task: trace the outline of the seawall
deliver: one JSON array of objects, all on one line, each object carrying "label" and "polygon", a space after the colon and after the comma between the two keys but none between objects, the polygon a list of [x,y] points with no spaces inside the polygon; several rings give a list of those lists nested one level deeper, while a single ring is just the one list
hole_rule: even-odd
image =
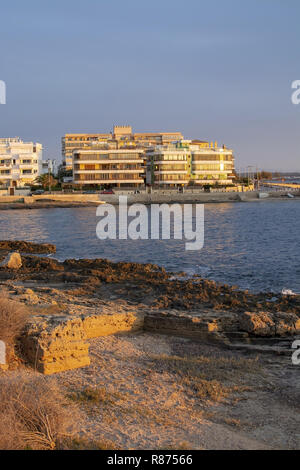
[{"label": "seawall", "polygon": [[[143,192],[136,194],[129,192],[121,191],[114,194],[48,194],[36,196],[26,196],[22,197],[16,196],[0,196],[0,209],[25,209],[63,207],[70,207],[93,206],[103,203],[107,203],[115,205],[119,204],[119,195],[126,195],[128,199],[128,204],[140,203],[144,204],[159,203],[159,204],[166,203],[170,204],[175,203],[221,203],[244,202],[252,202],[260,199],[258,191],[240,192],[215,192],[207,193],[203,192],[187,191],[183,193],[165,190],[160,192],[156,191],[150,194]],[[289,191],[276,191],[272,192],[264,193],[266,199],[278,199],[288,197]],[[300,191],[293,192],[295,197],[300,197]]]}]

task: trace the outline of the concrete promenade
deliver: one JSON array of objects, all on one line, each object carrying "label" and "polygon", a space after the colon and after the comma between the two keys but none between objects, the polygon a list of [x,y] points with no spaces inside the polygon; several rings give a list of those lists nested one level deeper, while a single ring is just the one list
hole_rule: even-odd
[{"label": "concrete promenade", "polygon": [[[138,194],[126,191],[120,191],[115,194],[54,194],[46,194],[35,196],[0,196],[0,208],[37,208],[66,207],[96,205],[100,202],[114,204],[118,204],[120,195],[127,195],[128,199],[128,204],[139,203],[147,204],[156,203],[212,203],[251,202],[259,199],[259,192],[255,191],[243,192],[239,193],[235,192],[214,192],[208,193],[202,192],[188,191],[182,192],[164,190],[166,191],[155,191],[151,194],[147,194],[145,191]],[[271,191],[263,194],[265,199],[276,199],[288,197],[290,191]],[[292,192],[295,197],[300,197],[300,190]]]}]

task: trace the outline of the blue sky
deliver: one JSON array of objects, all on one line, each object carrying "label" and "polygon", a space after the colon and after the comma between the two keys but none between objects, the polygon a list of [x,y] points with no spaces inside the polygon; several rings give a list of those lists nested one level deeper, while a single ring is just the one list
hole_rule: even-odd
[{"label": "blue sky", "polygon": [[208,1],[180,0],[125,1],[117,0],[54,0],[50,1],[30,0],[1,0],[0,51],[0,80],[5,80],[7,87],[7,105],[0,105],[1,137],[18,135],[26,140],[40,141],[45,147],[45,157],[60,158],[60,139],[65,132],[109,132],[114,124],[131,124],[135,131],[182,131],[186,138],[214,139],[235,149],[237,167],[242,168],[251,165],[266,169],[300,170],[300,105],[296,106],[291,103],[291,82],[300,78],[300,31],[299,24],[300,4],[298,0],[213,0]]}]

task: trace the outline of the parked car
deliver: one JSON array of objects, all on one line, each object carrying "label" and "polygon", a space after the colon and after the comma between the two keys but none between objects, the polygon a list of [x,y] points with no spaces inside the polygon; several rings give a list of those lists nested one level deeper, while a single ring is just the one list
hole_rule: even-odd
[{"label": "parked car", "polygon": [[99,193],[101,194],[115,194],[113,190],[104,190]]},{"label": "parked car", "polygon": [[32,192],[29,194],[33,196],[34,195],[41,195],[45,193],[45,191],[43,190],[37,190]]}]

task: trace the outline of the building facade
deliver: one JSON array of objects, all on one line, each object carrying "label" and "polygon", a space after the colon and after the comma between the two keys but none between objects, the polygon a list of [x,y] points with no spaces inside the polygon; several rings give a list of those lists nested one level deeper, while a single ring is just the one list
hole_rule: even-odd
[{"label": "building facade", "polygon": [[0,138],[0,185],[7,187],[21,187],[32,183],[42,172],[42,145],[38,143],[24,142],[19,138]]},{"label": "building facade", "polygon": [[145,180],[144,158],[144,154],[143,150],[129,148],[125,149],[112,148],[106,145],[106,148],[78,149],[73,151],[73,184],[80,186],[99,186],[103,188],[124,187],[133,188],[137,188],[144,184]]},{"label": "building facade", "polygon": [[47,160],[43,160],[42,163],[42,174],[48,174],[49,172],[53,175],[56,175],[57,173],[57,161],[54,159],[49,159]]},{"label": "building facade", "polygon": [[72,169],[73,165],[72,159],[73,151],[77,149],[82,149],[106,144],[118,148],[129,147],[142,149],[141,148],[145,149],[155,145],[162,145],[174,141],[183,139],[182,133],[178,132],[141,133],[133,133],[132,127],[128,125],[124,126],[114,126],[113,131],[109,133],[95,134],[66,134],[62,139],[62,156],[64,168],[68,170]]},{"label": "building facade", "polygon": [[152,148],[147,151],[147,177],[146,182],[156,187],[167,188],[199,185],[197,186],[214,185],[227,186],[233,184],[234,180],[234,159],[233,152],[225,147],[221,148],[216,144],[200,141],[191,141],[183,140],[178,142],[161,146],[157,146]]},{"label": "building facade", "polygon": [[63,159],[65,168],[73,170],[73,180],[75,184],[86,185],[96,184],[113,187],[132,186],[137,187],[144,183],[158,187],[168,187],[216,185],[227,186],[234,183],[234,158],[232,150],[223,147],[219,147],[217,143],[197,140],[185,140],[180,132],[138,133],[134,133],[130,125],[124,126],[114,126],[113,131],[107,134],[66,134],[63,140]]},{"label": "building facade", "polygon": [[111,138],[111,134],[66,134],[62,139],[62,156],[63,164],[66,170],[72,169],[73,165],[72,157],[74,149],[80,149],[87,148],[93,143],[101,143],[101,142],[105,143]]}]

